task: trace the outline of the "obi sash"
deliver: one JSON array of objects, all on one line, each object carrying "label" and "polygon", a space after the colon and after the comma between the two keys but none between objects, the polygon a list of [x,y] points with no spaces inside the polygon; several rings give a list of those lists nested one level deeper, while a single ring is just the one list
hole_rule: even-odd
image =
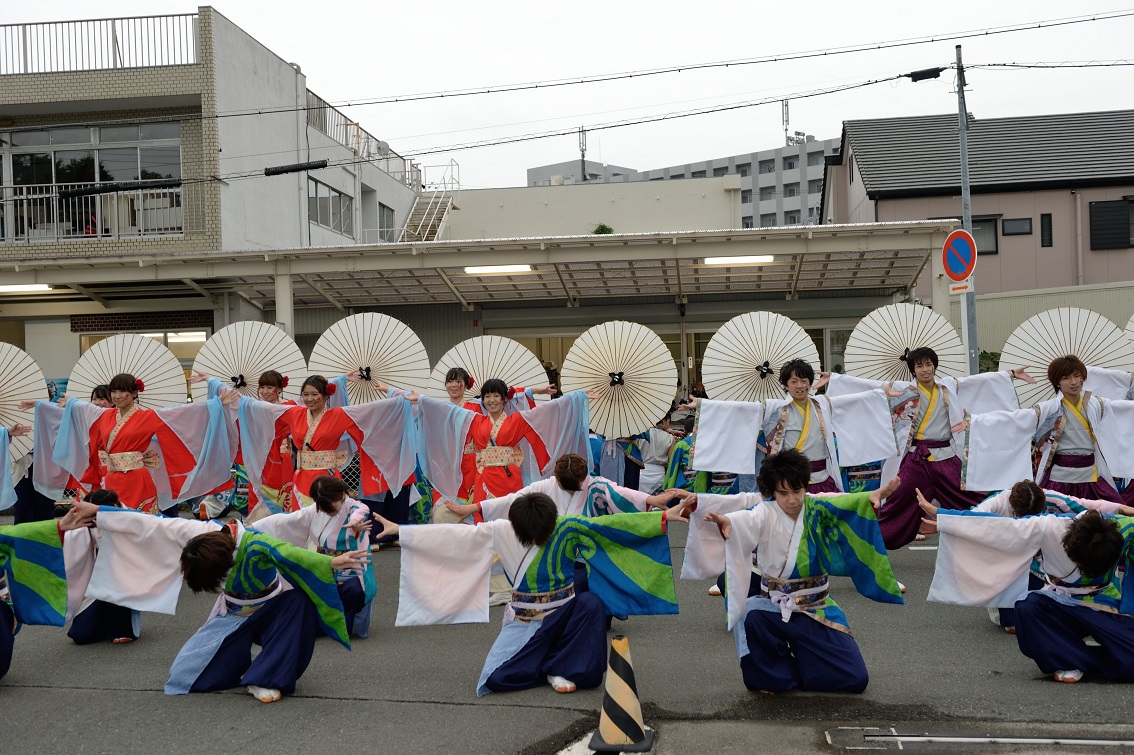
[{"label": "obi sash", "polygon": [[575,591],[574,584],[548,592],[530,593],[513,590],[512,595],[511,608],[514,613],[514,620],[526,623],[537,620],[542,620],[551,614],[557,609],[574,598]]},{"label": "obi sash", "polygon": [[303,471],[336,469],[345,465],[349,460],[349,454],[344,451],[333,450],[327,451],[314,451],[307,450],[298,452],[298,468]]},{"label": "obi sash", "polygon": [[476,452],[476,459],[478,470],[490,467],[504,467],[521,464],[523,457],[522,448],[510,446],[489,446]]},{"label": "obi sash", "polygon": [[249,616],[264,605],[283,590],[283,582],[278,578],[268,587],[258,592],[250,594],[230,593],[226,592],[224,596],[226,607],[228,614],[240,616]]},{"label": "obi sash", "polygon": [[101,449],[98,453],[100,463],[106,467],[109,472],[126,472],[146,468],[159,468],[160,460],[156,451],[109,453]]},{"label": "obi sash", "polygon": [[761,594],[780,608],[781,616],[784,622],[789,621],[792,612],[797,610],[802,611],[816,610],[825,606],[828,593],[828,574],[820,574],[811,577],[788,579],[781,579],[765,575],[761,577]]}]

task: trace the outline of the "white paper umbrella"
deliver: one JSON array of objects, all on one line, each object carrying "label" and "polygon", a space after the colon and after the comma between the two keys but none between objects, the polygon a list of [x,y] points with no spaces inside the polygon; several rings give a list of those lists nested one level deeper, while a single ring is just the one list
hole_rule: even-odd
[{"label": "white paper umbrella", "polygon": [[319,338],[313,350],[308,367],[310,373],[322,375],[328,379],[357,370],[362,373],[363,380],[347,383],[351,404],[365,403],[386,397],[385,393],[374,389],[375,380],[396,388],[426,392],[430,389],[428,356],[420,339],[410,328],[400,321],[382,313],[361,313],[344,318],[333,325]]},{"label": "white paper umbrella", "polygon": [[1089,365],[1128,371],[1134,370],[1134,351],[1121,329],[1109,319],[1091,310],[1063,307],[1042,312],[1025,321],[1010,335],[1001,352],[1000,369],[1011,369],[1027,366],[1031,375],[1037,379],[1035,386],[1014,380],[1021,406],[1027,407],[1055,395],[1045,375],[1051,361],[1059,356],[1074,355]]},{"label": "white paper umbrella", "polygon": [[595,326],[584,332],[574,343],[565,358],[561,373],[561,383],[565,392],[579,389],[592,390],[599,396],[590,403],[591,429],[608,438],[624,437],[643,432],[652,426],[669,411],[677,390],[677,368],[670,350],[652,330],[639,324],[625,321],[612,321]]},{"label": "white paper umbrella", "polygon": [[942,377],[960,377],[968,374],[965,351],[961,341],[954,328],[945,318],[928,307],[901,303],[878,308],[864,317],[854,329],[847,343],[844,357],[846,373],[864,378],[885,381],[914,379],[904,360],[904,355],[915,348],[926,347],[933,349],[939,357],[938,375]]},{"label": "white paper umbrella", "polygon": [[[298,400],[302,383],[307,376],[307,364],[298,346],[284,331],[272,324],[256,321],[240,321],[224,327],[208,339],[201,348],[194,362],[193,369],[214,377],[250,397],[257,397],[259,376],[265,371],[274,370],[289,378],[289,384],[281,394],[284,399]],[[192,386],[194,400],[203,400],[207,394],[207,384],[195,382]]]},{"label": "white paper umbrella", "polygon": [[[435,366],[432,373],[432,394],[446,398],[445,377],[450,368],[463,367],[475,381],[473,388],[465,391],[465,401],[473,400],[486,380],[494,378],[502,380],[509,386],[529,387],[546,385],[548,381],[546,371],[533,353],[519,342],[501,336],[478,336],[461,342],[448,351]],[[549,396],[540,394],[535,396],[536,401],[548,400]]]},{"label": "white paper umbrella", "polygon": [[[17,407],[21,401],[45,400],[49,397],[45,379],[35,360],[24,351],[11,344],[0,342],[0,426],[10,428],[16,424],[32,426],[34,422],[34,409],[21,410]],[[33,434],[11,439],[10,456],[13,462],[31,452],[33,445]]]},{"label": "white paper umbrella", "polygon": [[185,372],[174,354],[163,344],[152,338],[137,334],[119,334],[97,342],[80,357],[69,378],[68,391],[70,397],[88,400],[93,389],[98,385],[107,384],[116,374],[127,373],[144,382],[144,390],[138,394],[137,404],[145,408],[158,408],[185,403],[187,399]]},{"label": "white paper umbrella", "polygon": [[750,401],[783,397],[786,393],[778,379],[779,368],[792,359],[803,359],[812,365],[817,373],[820,369],[819,355],[813,341],[803,328],[789,318],[772,312],[761,311],[742,314],[725,323],[710,340],[704,353],[701,376],[705,389],[710,398],[719,400]]}]

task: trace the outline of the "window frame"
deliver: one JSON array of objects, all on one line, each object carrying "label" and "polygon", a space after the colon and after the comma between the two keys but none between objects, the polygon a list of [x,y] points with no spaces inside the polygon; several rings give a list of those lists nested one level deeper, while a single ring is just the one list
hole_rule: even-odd
[{"label": "window frame", "polygon": [[[1030,217],[1022,217],[1020,218],[1002,218],[1000,222],[1000,233],[1004,236],[1021,236],[1033,234],[1033,219]],[[1014,230],[1009,230],[1009,223],[1014,224],[1021,224],[1026,223],[1026,230],[1022,229]]]}]

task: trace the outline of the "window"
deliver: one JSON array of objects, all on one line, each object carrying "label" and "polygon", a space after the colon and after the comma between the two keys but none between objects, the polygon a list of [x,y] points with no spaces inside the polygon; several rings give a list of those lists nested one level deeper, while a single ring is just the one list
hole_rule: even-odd
[{"label": "window", "polygon": [[309,179],[309,221],[344,235],[353,236],[353,209],[351,197],[313,179]]},{"label": "window", "polygon": [[379,203],[378,208],[378,215],[380,236],[383,241],[392,243],[397,241],[398,230],[395,226],[395,214],[393,209],[383,204]]},{"label": "window", "polygon": [[823,179],[812,179],[808,181],[808,194],[818,194],[822,193],[823,185]]},{"label": "window", "polygon": [[978,255],[998,254],[998,239],[997,218],[972,218],[972,234],[977,244]]},{"label": "window", "polygon": [[759,162],[759,172],[762,174],[770,174],[775,173],[775,160],[763,160]]},{"label": "window", "polygon": [[790,156],[785,156],[782,158],[783,162],[783,168],[785,171],[798,169],[799,165],[799,159],[797,155]]},{"label": "window", "polygon": [[1024,218],[1006,219],[1002,219],[1001,231],[1002,235],[1006,236],[1019,235],[1032,235],[1032,218]]},{"label": "window", "polygon": [[1041,247],[1053,247],[1053,242],[1052,215],[1048,213],[1040,214],[1040,223]]},{"label": "window", "polygon": [[775,227],[777,224],[777,217],[775,213],[760,214],[760,227]]},{"label": "window", "polygon": [[750,175],[751,169],[751,163],[745,163],[736,165],[736,170],[739,175],[743,177]]},{"label": "window", "polygon": [[794,210],[784,212],[784,225],[796,225],[800,224],[801,218],[801,214],[799,210]]},{"label": "window", "polygon": [[672,180],[680,179],[684,179],[684,174],[673,174],[668,177]]},{"label": "window", "polygon": [[741,190],[741,204],[750,204],[752,201],[753,194],[752,190],[748,189],[749,190]]},{"label": "window", "polygon": [[760,200],[763,201],[774,200],[776,197],[777,191],[775,186],[760,187]]},{"label": "window", "polygon": [[729,172],[727,167],[718,167],[713,169],[713,177],[720,177],[725,175]]},{"label": "window", "polygon": [[795,183],[784,184],[784,192],[783,196],[786,198],[799,196],[800,190],[800,184],[796,181]]},{"label": "window", "polygon": [[181,188],[168,186],[65,197],[57,196],[60,190],[91,188],[113,183],[181,179],[180,122],[145,123],[100,127],[63,127],[10,133],[12,172],[12,211],[13,237],[46,240],[75,237],[98,238],[180,233],[185,230]]},{"label": "window", "polygon": [[1127,199],[1113,201],[1089,202],[1090,226],[1090,246],[1092,250],[1121,249],[1134,247],[1134,203]]},{"label": "window", "polygon": [[706,171],[701,170],[699,171],[693,171],[691,174],[691,178],[706,178]]},{"label": "window", "polygon": [[742,228],[753,228],[753,216],[744,216],[741,218],[742,224]]},{"label": "window", "polygon": [[848,160],[848,183],[853,185],[854,179],[854,158],[852,154]]},{"label": "window", "polygon": [[807,159],[807,165],[810,167],[824,165],[824,152],[809,152]]}]

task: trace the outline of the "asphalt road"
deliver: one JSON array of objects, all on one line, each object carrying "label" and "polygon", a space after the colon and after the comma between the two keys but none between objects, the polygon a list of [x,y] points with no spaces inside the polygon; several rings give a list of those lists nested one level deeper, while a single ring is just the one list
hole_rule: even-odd
[{"label": "asphalt road", "polygon": [[[400,551],[393,549],[374,554],[380,588],[370,636],[349,652],[324,637],[295,695],[266,706],[239,692],[166,697],[161,688],[176,651],[207,616],[212,599],[183,592],[177,616],[145,615],[141,640],[129,645],[74,646],[58,628],[26,627],[17,637],[12,669],[0,684],[0,752],[202,752],[228,748],[247,753],[283,753],[325,750],[470,753],[555,752],[580,738],[596,724],[602,689],[557,696],[549,687],[476,699],[473,687],[503,611],[494,608],[490,624],[415,628],[394,628]],[[1107,736],[1134,730],[1111,725],[1128,720],[1130,688],[1101,682],[1054,683],[1018,652],[1015,639],[990,623],[985,611],[926,603],[936,551],[903,549],[892,556],[895,571],[908,588],[906,606],[877,605],[858,596],[847,579],[835,579],[832,592],[847,613],[872,677],[864,695],[794,693],[770,697],[749,693],[742,685],[733,637],[725,630],[722,600],[706,594],[707,583],[678,581],[680,615],[615,621],[615,630],[627,635],[647,724],[660,730],[658,752],[682,752],[694,747],[723,752],[833,751],[862,744],[861,735],[843,727],[877,727],[880,732],[1042,733],[1046,736]],[[674,564],[680,565],[686,528],[671,527]],[[942,748],[984,752],[990,745],[942,744]]]}]

